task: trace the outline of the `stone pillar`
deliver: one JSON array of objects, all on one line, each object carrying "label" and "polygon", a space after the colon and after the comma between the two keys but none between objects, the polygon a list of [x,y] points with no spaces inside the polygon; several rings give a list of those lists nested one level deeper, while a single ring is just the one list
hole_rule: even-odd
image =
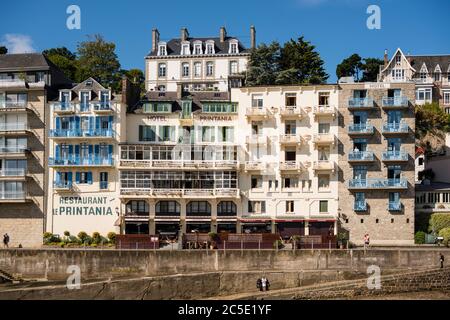
[{"label": "stone pillar", "polygon": [[149,234],[151,235],[155,235],[156,231],[155,226],[155,209],[156,201],[152,199],[148,200],[147,201],[149,208]]},{"label": "stone pillar", "polygon": [[275,220],[272,219],[271,222],[271,233],[275,234],[276,232],[276,224]]},{"label": "stone pillar", "polygon": [[180,199],[179,204],[180,202],[180,223],[181,227],[180,229],[183,235],[184,234],[186,233],[186,200]]},{"label": "stone pillar", "polygon": [[217,233],[218,226],[217,225],[217,203],[218,203],[216,199],[212,200],[209,201],[209,202],[211,206],[211,232],[215,232]]},{"label": "stone pillar", "polygon": [[308,236],[309,234],[309,222],[307,221],[305,221],[305,236]]},{"label": "stone pillar", "polygon": [[244,201],[238,201],[238,203],[236,205],[237,212],[236,229],[236,233],[240,234],[241,232],[242,234],[242,225],[240,219],[242,216],[242,202]]},{"label": "stone pillar", "polygon": [[336,236],[338,233],[338,221],[336,218],[336,221],[334,223],[334,235]]}]

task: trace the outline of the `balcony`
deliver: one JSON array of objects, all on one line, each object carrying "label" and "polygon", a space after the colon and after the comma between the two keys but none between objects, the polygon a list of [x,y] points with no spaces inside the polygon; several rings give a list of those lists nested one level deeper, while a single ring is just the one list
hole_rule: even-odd
[{"label": "balcony", "polygon": [[141,188],[121,188],[120,193],[121,197],[128,198],[142,197],[157,198],[185,198],[189,199],[210,198],[239,198],[239,190],[236,188],[227,188],[205,189],[163,189]]},{"label": "balcony", "polygon": [[23,191],[7,192],[9,191],[0,191],[0,202],[3,203],[8,203],[25,202],[29,199],[27,199],[27,194]]},{"label": "balcony", "polygon": [[408,189],[408,184],[406,179],[394,179],[372,178],[368,179],[353,179],[349,180],[348,185],[348,189],[351,190],[377,189]]},{"label": "balcony", "polygon": [[254,107],[250,107],[246,109],[246,113],[245,115],[247,119],[259,120],[263,120],[268,118],[271,114],[267,108],[261,107],[263,108]]},{"label": "balcony", "polygon": [[53,185],[54,190],[59,191],[67,191],[72,190],[72,181],[60,181],[56,182],[56,180]]},{"label": "balcony", "polygon": [[24,132],[28,130],[28,125],[25,123],[0,123],[0,132],[3,133],[11,133]]},{"label": "balcony", "polygon": [[335,144],[335,136],[334,134],[326,133],[318,133],[320,134],[315,134],[313,138],[313,143],[317,146],[331,146]]},{"label": "balcony", "polygon": [[62,129],[51,129],[49,135],[50,138],[57,139],[74,139],[83,138],[81,139],[90,138],[99,138],[103,139],[108,138],[115,138],[115,132],[110,129],[87,130],[83,130],[69,129],[70,130]]},{"label": "balcony", "polygon": [[367,205],[366,201],[355,201],[354,204],[353,208],[355,212],[363,212],[367,211]]},{"label": "balcony", "polygon": [[17,168],[13,169],[7,168],[3,168],[5,169],[0,170],[0,178],[2,178],[6,179],[11,178],[17,180],[17,178],[25,179],[26,170],[23,168]]},{"label": "balcony", "polygon": [[301,172],[303,168],[303,166],[300,162],[294,161],[286,161],[284,162],[280,162],[279,167],[281,172]]},{"label": "balcony", "polygon": [[266,166],[264,162],[260,161],[246,161],[244,165],[244,170],[245,172],[256,171],[261,171],[265,170]]},{"label": "balcony", "polygon": [[366,123],[362,123],[358,124],[350,124],[348,128],[348,134],[351,135],[373,135],[374,133],[374,127],[372,124]]},{"label": "balcony", "polygon": [[337,111],[335,107],[327,105],[318,105],[320,106],[315,106],[313,109],[313,113],[315,117],[335,117],[337,113]]},{"label": "balcony", "polygon": [[246,139],[246,143],[249,145],[262,145],[267,144],[268,140],[268,136],[263,134],[252,134],[254,135],[247,136]]},{"label": "balcony", "polygon": [[388,208],[389,211],[402,211],[402,203],[398,201],[389,201]]},{"label": "balcony", "polygon": [[28,108],[28,103],[25,101],[2,101],[0,104],[0,111],[9,111],[26,110],[27,106]]},{"label": "balcony", "polygon": [[111,102],[99,102],[97,103],[92,103],[92,109],[95,113],[102,114],[108,114],[114,112],[113,105]]},{"label": "balcony", "polygon": [[0,153],[2,156],[13,157],[24,157],[27,155],[25,154],[29,149],[25,146],[0,146]]},{"label": "balcony", "polygon": [[334,172],[335,168],[335,164],[333,161],[327,160],[320,160],[318,161],[314,161],[313,164],[313,170],[316,171],[329,171]]},{"label": "balcony", "polygon": [[7,78],[5,79],[0,79],[0,88],[4,89],[11,88],[26,88],[26,83],[25,79],[13,78]]},{"label": "balcony", "polygon": [[372,98],[350,98],[348,102],[348,109],[362,110],[369,109],[374,107],[374,103]]},{"label": "balcony", "polygon": [[288,119],[301,119],[303,115],[303,111],[302,108],[294,106],[285,106],[281,108],[280,113],[281,118]]},{"label": "balcony", "polygon": [[409,132],[409,128],[407,123],[405,122],[402,122],[398,123],[387,123],[383,124],[382,131],[383,134],[408,134]]},{"label": "balcony", "polygon": [[375,154],[371,151],[352,151],[348,153],[348,162],[372,162],[375,160],[374,155]]},{"label": "balcony", "polygon": [[407,153],[404,151],[387,151],[382,153],[382,161],[389,162],[403,162],[408,161],[408,153]]},{"label": "balcony", "polygon": [[298,135],[294,133],[295,134],[284,134],[280,135],[279,140],[280,138],[280,143],[284,145],[301,145],[302,141],[302,140],[301,136]]},{"label": "balcony", "polygon": [[59,114],[72,114],[76,112],[76,109],[75,104],[68,102],[56,102],[50,105],[53,109],[53,112]]},{"label": "balcony", "polygon": [[50,157],[48,163],[49,166],[54,167],[61,167],[82,166],[104,166],[108,167],[114,165],[114,159],[111,157],[92,157],[84,158],[73,156],[69,157],[55,157],[57,158]]},{"label": "balcony", "polygon": [[382,107],[385,109],[397,109],[408,108],[409,106],[409,102],[407,97],[405,96],[400,96],[398,97],[383,97],[382,100]]}]

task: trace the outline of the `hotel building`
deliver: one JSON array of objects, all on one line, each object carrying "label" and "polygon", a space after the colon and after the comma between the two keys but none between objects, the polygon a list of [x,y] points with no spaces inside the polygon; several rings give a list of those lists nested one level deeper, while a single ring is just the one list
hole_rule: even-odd
[{"label": "hotel building", "polygon": [[[187,28],[181,28],[180,38],[175,38],[168,41],[162,41],[158,29],[152,29],[152,45],[151,52],[145,57],[145,91],[164,91],[173,92],[177,91],[177,86],[181,83],[183,91],[219,91],[224,92],[233,87],[241,87],[243,79],[243,73],[246,69],[246,64],[251,50],[246,48],[237,37],[228,36],[225,28],[221,26],[219,37],[194,38],[189,36]],[[254,26],[250,27],[251,48],[255,47],[256,32]]]},{"label": "hotel building", "polygon": [[[50,115],[49,128],[49,152],[48,165],[50,169],[49,176],[48,200],[51,216],[47,221],[47,231],[61,235],[66,231],[76,234],[82,230],[90,234],[96,231],[105,235],[111,231],[118,231],[120,201],[119,196],[119,179],[117,175],[118,143],[124,138],[125,130],[120,124],[125,123],[126,100],[125,95],[116,95],[93,79],[90,78],[69,89],[60,90],[58,99],[51,104],[49,111]],[[122,87],[127,88],[127,83],[125,79]]]},{"label": "hotel building", "polygon": [[5,54],[0,56],[0,235],[7,233],[10,237],[10,246],[22,245],[28,247],[38,246],[42,244],[42,235],[44,231],[47,208],[46,195],[48,185],[46,165],[47,149],[46,141],[47,133],[45,127],[49,117],[48,106],[48,100],[52,100],[57,88],[66,86],[70,83],[55,66],[41,54]]}]

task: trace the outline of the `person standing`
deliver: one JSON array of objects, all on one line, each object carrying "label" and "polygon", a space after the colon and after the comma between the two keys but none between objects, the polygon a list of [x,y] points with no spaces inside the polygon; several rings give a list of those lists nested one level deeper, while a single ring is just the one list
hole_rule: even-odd
[{"label": "person standing", "polygon": [[440,268],[443,268],[444,266],[444,261],[445,259],[443,254],[441,253],[439,253],[440,257]]},{"label": "person standing", "polygon": [[262,291],[267,291],[267,287],[268,281],[266,277],[264,276],[261,280]]},{"label": "person standing", "polygon": [[3,237],[3,243],[5,248],[9,248],[9,244],[10,238],[8,234],[6,232]]},{"label": "person standing", "polygon": [[370,239],[369,234],[365,234],[364,237],[363,242],[364,240],[364,249],[367,249],[369,247],[370,243]]},{"label": "person standing", "polygon": [[259,290],[262,291],[263,291],[261,278],[258,278],[257,281],[256,285]]}]

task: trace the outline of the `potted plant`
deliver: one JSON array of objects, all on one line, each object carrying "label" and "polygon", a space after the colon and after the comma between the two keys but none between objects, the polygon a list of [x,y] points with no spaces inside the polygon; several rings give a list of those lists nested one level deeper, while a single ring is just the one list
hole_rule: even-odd
[{"label": "potted plant", "polygon": [[208,234],[210,242],[210,249],[214,249],[218,247],[217,246],[218,234],[215,232],[209,232]]},{"label": "potted plant", "polygon": [[348,240],[348,236],[347,232],[344,232],[342,231],[338,233],[337,237],[338,241],[338,245],[340,249],[344,249],[345,245],[345,244]]}]

